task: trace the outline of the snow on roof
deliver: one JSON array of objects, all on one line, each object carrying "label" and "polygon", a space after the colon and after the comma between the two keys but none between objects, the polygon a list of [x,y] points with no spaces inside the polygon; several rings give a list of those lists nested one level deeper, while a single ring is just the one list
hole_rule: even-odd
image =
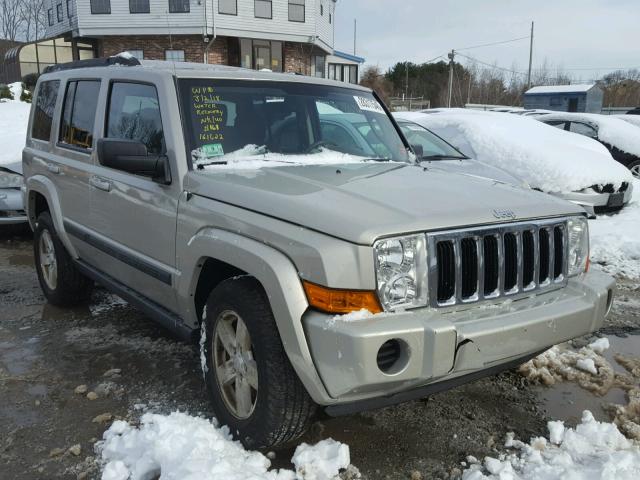
[{"label": "snow on roof", "polygon": [[539,94],[562,93],[581,93],[586,92],[596,86],[593,84],[575,84],[573,85],[566,85],[544,86],[537,86],[530,89],[525,92],[525,94]]},{"label": "snow on roof", "polygon": [[572,121],[580,121],[594,125],[598,131],[598,139],[616,147],[621,150],[636,156],[640,156],[640,130],[634,125],[615,116],[597,114],[581,113],[555,113],[546,115],[539,116],[535,119],[542,121],[556,119]]},{"label": "snow on roof", "polygon": [[632,177],[628,170],[613,159],[607,149],[597,141],[549,126],[530,118],[504,113],[469,111],[463,114],[449,113],[424,114],[412,112],[398,112],[397,117],[414,121],[433,131],[473,158],[502,169],[524,180],[533,187],[548,192],[565,192],[578,191],[596,184],[611,184],[619,186],[623,182],[631,181]]}]

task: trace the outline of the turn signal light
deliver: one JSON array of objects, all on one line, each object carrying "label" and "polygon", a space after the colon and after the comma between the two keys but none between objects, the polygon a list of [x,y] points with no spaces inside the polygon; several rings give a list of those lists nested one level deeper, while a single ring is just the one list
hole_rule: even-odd
[{"label": "turn signal light", "polygon": [[335,314],[344,314],[365,309],[372,313],[379,313],[383,311],[376,294],[374,291],[352,290],[332,289],[305,281],[302,281],[303,285],[309,304],[313,307],[323,312]]}]

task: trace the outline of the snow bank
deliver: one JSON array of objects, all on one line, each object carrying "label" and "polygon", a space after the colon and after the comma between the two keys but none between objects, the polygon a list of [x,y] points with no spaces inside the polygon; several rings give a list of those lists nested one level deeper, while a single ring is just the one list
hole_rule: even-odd
[{"label": "snow bank", "polygon": [[[428,114],[412,112],[398,112],[397,116],[420,124],[438,134],[478,160],[505,170],[529,183],[533,187],[552,193],[578,191],[596,184],[613,184],[619,187],[622,182],[631,180],[632,176],[626,168],[614,160],[604,146],[589,138],[557,129],[530,118],[504,113],[471,111],[463,112],[443,112]],[[473,151],[465,151],[465,143]]]},{"label": "snow bank", "polygon": [[326,480],[337,478],[341,469],[349,467],[350,459],[348,446],[330,439],[324,440],[312,447],[304,443],[297,447],[292,460],[296,470],[270,470],[270,461],[263,453],[246,451],[239,442],[233,440],[227,427],[218,428],[208,420],[175,412],[167,416],[147,413],[142,416],[140,426],[135,427],[123,421],[115,421],[104,434],[104,440],[97,445],[104,464],[101,480],[140,480],[154,478],[188,480]]},{"label": "snow bank", "polygon": [[27,128],[31,104],[19,101],[22,90],[21,82],[17,82],[8,85],[14,96],[14,100],[0,102],[0,146],[0,165],[5,165],[22,162],[22,150],[25,144]]},{"label": "snow bank", "polygon": [[633,186],[634,190],[632,201],[623,210],[616,214],[607,216],[603,215],[589,221],[590,235],[590,256],[592,263],[598,264],[603,270],[615,275],[621,275],[631,278],[640,278],[640,180],[633,179]]},{"label": "snow bank", "polygon": [[533,438],[528,444],[514,439],[512,434],[508,435],[505,447],[513,449],[512,452],[500,454],[498,458],[486,457],[483,465],[473,465],[463,472],[463,480],[495,479],[500,480],[559,480],[563,479],[580,480],[637,480],[640,476],[640,447],[623,436],[614,424],[596,421],[590,411],[584,411],[581,422],[575,429],[567,428],[560,422],[548,422],[549,440],[543,437]]},{"label": "snow bank", "polygon": [[[215,172],[222,171],[253,170],[268,167],[273,167],[293,165],[316,165],[361,163],[367,160],[363,157],[347,154],[320,147],[317,153],[287,155],[283,154],[265,152],[265,148],[254,145],[247,145],[241,149],[224,155],[204,158],[199,151],[192,152],[196,165],[203,165],[205,171]],[[206,164],[216,162],[210,165]]]}]

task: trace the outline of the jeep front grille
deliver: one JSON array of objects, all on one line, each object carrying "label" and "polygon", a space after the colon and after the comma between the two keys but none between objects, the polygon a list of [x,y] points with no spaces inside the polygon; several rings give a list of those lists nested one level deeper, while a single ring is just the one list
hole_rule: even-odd
[{"label": "jeep front grille", "polygon": [[441,307],[471,303],[489,299],[526,294],[562,286],[566,283],[567,261],[566,220],[557,220],[515,223],[486,228],[478,228],[432,233],[428,233],[429,293],[431,307]]}]

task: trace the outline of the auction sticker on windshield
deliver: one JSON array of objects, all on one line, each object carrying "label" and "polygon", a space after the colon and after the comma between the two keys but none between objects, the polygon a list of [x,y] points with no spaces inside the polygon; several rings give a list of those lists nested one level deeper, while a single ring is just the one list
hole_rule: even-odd
[{"label": "auction sticker on windshield", "polygon": [[358,96],[353,96],[360,110],[369,111],[384,114],[385,112],[381,106],[376,100]]},{"label": "auction sticker on windshield", "polygon": [[201,149],[204,156],[208,158],[211,157],[220,156],[224,155],[223,146],[219,143],[214,143],[212,144],[208,144],[202,145]]}]

